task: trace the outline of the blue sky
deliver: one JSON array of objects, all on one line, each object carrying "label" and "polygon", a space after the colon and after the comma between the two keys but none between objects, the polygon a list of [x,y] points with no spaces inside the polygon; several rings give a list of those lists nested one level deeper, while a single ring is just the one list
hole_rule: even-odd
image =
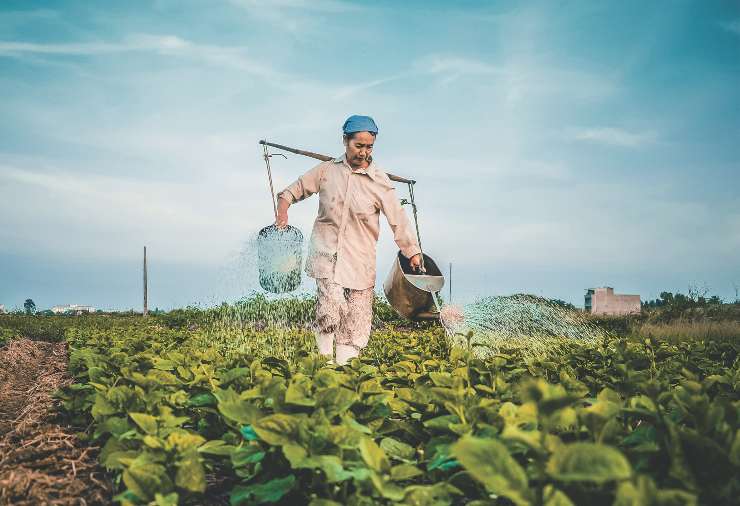
[{"label": "blue sky", "polygon": [[[740,3],[726,1],[604,2],[346,2],[337,0],[213,1],[28,2],[3,1],[0,10],[0,303],[12,308],[31,296],[41,308],[64,303],[90,304],[103,308],[139,307],[141,247],[149,246],[151,305],[165,308],[230,300],[257,288],[250,236],[273,219],[265,172],[257,141],[262,138],[327,154],[341,154],[340,125],[349,114],[371,114],[381,127],[374,158],[390,172],[415,178],[424,248],[441,266],[453,262],[454,298],[467,301],[477,296],[526,292],[583,304],[584,288],[607,285],[651,299],[664,290],[685,292],[690,285],[703,286],[726,299],[734,299],[740,268]],[[282,188],[314,164],[310,159],[292,156],[274,162],[275,183]],[[308,234],[318,205],[315,198],[290,209],[291,222]],[[396,248],[385,224],[378,248],[378,277],[384,277]]]}]

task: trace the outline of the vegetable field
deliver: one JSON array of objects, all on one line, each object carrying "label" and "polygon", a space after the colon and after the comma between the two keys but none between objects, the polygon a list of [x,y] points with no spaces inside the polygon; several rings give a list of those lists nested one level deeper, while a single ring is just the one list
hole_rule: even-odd
[{"label": "vegetable field", "polygon": [[541,360],[525,359],[516,348],[479,360],[469,345],[453,346],[439,327],[402,328],[395,322],[378,322],[362,358],[340,368],[315,355],[312,334],[304,324],[288,328],[253,318],[218,327],[201,320],[193,323],[185,313],[182,317],[83,317],[59,331],[68,345],[70,382],[56,393],[62,417],[87,444],[100,447],[99,463],[110,472],[114,500],[124,505],[227,504],[290,504],[335,505],[394,504],[425,505],[642,505],[737,504],[740,493],[740,364],[737,340],[688,340],[670,343],[647,337],[610,337],[591,347],[571,345],[560,355]]}]

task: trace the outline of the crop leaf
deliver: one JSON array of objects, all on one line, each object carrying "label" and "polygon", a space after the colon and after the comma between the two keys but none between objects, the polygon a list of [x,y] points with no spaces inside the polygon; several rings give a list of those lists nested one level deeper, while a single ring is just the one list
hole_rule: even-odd
[{"label": "crop leaf", "polygon": [[250,375],[250,368],[238,367],[229,370],[223,373],[220,378],[220,382],[222,386],[225,386],[239,378]]},{"label": "crop leaf", "polygon": [[102,417],[113,415],[120,411],[107,399],[103,393],[99,392],[95,395],[95,400],[92,408],[91,413],[94,419],[98,420],[104,418]]},{"label": "crop leaf", "polygon": [[357,394],[353,391],[343,387],[332,387],[321,390],[318,390],[315,395],[316,403],[316,407],[323,407],[328,417],[344,413],[358,400]]},{"label": "crop leaf", "polygon": [[574,504],[567,495],[563,492],[555,488],[551,485],[547,485],[544,490],[544,506],[574,506]]},{"label": "crop leaf", "polygon": [[310,381],[302,380],[304,381],[296,381],[295,378],[289,385],[285,394],[285,403],[301,406],[306,406],[310,407],[315,405],[316,401],[312,396],[311,392]]},{"label": "crop leaf", "polygon": [[182,452],[192,448],[197,448],[207,441],[203,436],[198,434],[189,432],[183,429],[177,429],[170,433],[166,440],[169,445]]},{"label": "crop leaf", "polygon": [[[453,499],[454,496],[462,496],[463,494],[458,488],[446,482],[441,482],[433,485],[411,485],[404,488],[404,503],[411,505],[444,505],[457,503]],[[475,501],[465,503],[474,506]],[[486,502],[487,505],[492,503]]]},{"label": "crop leaf", "polygon": [[608,482],[629,479],[632,473],[631,467],[625,456],[614,447],[594,443],[580,442],[563,446],[560,450],[553,454],[547,464],[547,474],[560,481],[567,482],[590,482],[600,484]]},{"label": "crop leaf", "polygon": [[450,424],[456,424],[460,422],[460,418],[456,415],[448,414],[450,415],[443,415],[424,421],[423,424],[427,428],[440,431],[450,431]]},{"label": "crop leaf", "polygon": [[209,392],[199,394],[195,395],[189,399],[187,404],[192,407],[216,406],[217,401],[213,394]]},{"label": "crop leaf", "polygon": [[732,444],[729,455],[730,461],[736,466],[740,467],[740,429],[738,429],[735,435],[733,444]]},{"label": "crop leaf", "polygon": [[281,445],[288,444],[294,441],[301,419],[296,415],[291,415],[279,413],[262,418],[252,425],[254,430],[260,439],[272,445]]},{"label": "crop leaf", "polygon": [[647,476],[641,475],[634,481],[627,481],[622,483],[618,486],[614,506],[697,506],[697,497],[690,493],[682,490],[672,489],[667,489],[659,490],[656,486],[652,479]]},{"label": "crop leaf", "polygon": [[396,502],[403,500],[405,494],[403,489],[391,481],[386,477],[378,473],[373,472],[371,475],[371,481],[378,492],[385,498]]},{"label": "crop leaf", "polygon": [[196,451],[190,450],[181,461],[177,463],[177,470],[175,480],[175,484],[179,487],[192,492],[204,492],[206,488],[206,484],[205,471]]},{"label": "crop leaf", "polygon": [[123,472],[123,480],[128,489],[134,493],[138,498],[147,501],[151,500],[157,492],[169,492],[171,488],[171,483],[167,477],[165,467],[159,464],[151,463],[135,463]]},{"label": "crop leaf", "polygon": [[165,495],[158,493],[155,494],[154,505],[157,506],[177,506],[178,504],[179,497],[176,492],[172,492],[172,493]]},{"label": "crop leaf", "polygon": [[252,424],[261,414],[259,408],[253,404],[245,400],[240,399],[238,395],[230,389],[221,391],[215,396],[219,399],[218,406],[219,412],[225,417],[240,424]]},{"label": "crop leaf", "polygon": [[388,456],[403,460],[408,460],[413,459],[416,453],[414,447],[390,437],[386,437],[381,440],[380,447]]},{"label": "crop leaf", "polygon": [[212,440],[206,442],[198,448],[198,452],[201,453],[210,455],[225,456],[231,455],[235,451],[236,447],[235,446],[226,444],[223,440]]},{"label": "crop leaf", "polygon": [[102,425],[102,431],[107,432],[115,436],[119,436],[130,430],[132,427],[129,422],[127,418],[121,417],[112,416],[108,417]]},{"label": "crop leaf", "polygon": [[368,466],[373,470],[379,472],[388,472],[390,469],[390,464],[384,451],[370,438],[363,438],[360,444],[360,451],[363,459]]},{"label": "crop leaf", "polygon": [[519,442],[538,452],[542,451],[541,439],[542,433],[537,430],[523,430],[514,425],[507,425],[501,433],[501,437],[506,440]]},{"label": "crop leaf", "polygon": [[104,459],[101,451],[101,461],[107,469],[124,469],[124,463],[132,461],[138,456],[140,452],[136,450],[125,450],[123,451],[113,451],[106,455]]},{"label": "crop leaf", "polygon": [[258,439],[258,437],[254,429],[251,425],[244,425],[240,430],[240,432],[245,440],[250,441],[252,441]]},{"label": "crop leaf", "polygon": [[157,431],[157,421],[155,417],[151,415],[144,413],[129,413],[129,415],[134,422],[147,434],[156,435]]},{"label": "crop leaf", "polygon": [[391,468],[390,474],[392,479],[395,481],[402,481],[414,478],[420,476],[424,474],[419,468],[413,465],[409,464],[401,464]]},{"label": "crop leaf", "polygon": [[293,488],[295,482],[295,478],[292,474],[287,476],[273,479],[265,483],[253,484],[246,486],[238,486],[233,489],[230,496],[230,502],[231,506],[236,506],[256,504],[273,503],[278,501]]},{"label": "crop leaf", "polygon": [[259,462],[265,457],[266,453],[257,445],[251,445],[246,445],[237,447],[230,453],[232,465],[236,468]]},{"label": "crop leaf", "polygon": [[477,480],[482,483],[489,492],[506,497],[518,505],[529,505],[531,500],[527,477],[525,472],[516,460],[512,458],[503,444],[493,439],[483,439],[468,435],[463,437],[451,447],[452,453],[467,471]]}]

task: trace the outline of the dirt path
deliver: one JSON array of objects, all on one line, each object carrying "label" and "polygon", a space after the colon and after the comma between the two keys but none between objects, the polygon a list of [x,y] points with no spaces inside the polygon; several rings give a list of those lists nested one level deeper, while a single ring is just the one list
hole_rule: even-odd
[{"label": "dirt path", "polygon": [[59,425],[54,421],[55,403],[51,396],[57,388],[71,383],[67,370],[67,357],[65,343],[51,343],[19,339],[0,349],[0,505],[79,505],[110,504],[112,487],[106,475],[97,463],[97,448],[88,446],[77,439],[73,429]]}]

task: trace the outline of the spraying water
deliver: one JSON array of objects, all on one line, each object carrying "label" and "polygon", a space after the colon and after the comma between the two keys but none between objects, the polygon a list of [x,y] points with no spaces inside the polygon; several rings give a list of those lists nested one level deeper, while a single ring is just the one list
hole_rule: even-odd
[{"label": "spraying water", "polygon": [[[312,329],[315,313],[314,282],[305,276],[296,292],[278,295],[266,293],[260,289],[257,273],[257,232],[250,236],[224,273],[221,285],[230,296],[231,303],[212,309],[207,327],[203,329],[204,346],[216,345],[225,353],[277,356],[288,360],[302,352],[316,351]],[[442,324],[450,339],[457,344],[468,345],[466,335],[472,331],[473,354],[482,358],[513,348],[519,348],[529,358],[540,358],[556,355],[570,344],[591,345],[604,339],[605,331],[586,320],[583,315],[535,296],[523,295],[486,297],[464,306],[443,304],[432,287],[427,286],[427,276],[408,276],[421,289],[429,288]]]},{"label": "spraying water", "polygon": [[291,361],[300,353],[310,351],[315,345],[310,328],[314,318],[315,305],[313,280],[304,276],[300,285],[292,293],[274,294],[263,291],[259,283],[258,231],[251,231],[239,249],[235,250],[222,269],[218,278],[214,280],[214,292],[206,299],[199,301],[207,307],[207,319],[198,331],[198,338],[203,348],[216,348],[224,357],[249,356],[255,357],[271,356]]},{"label": "spraying water", "polygon": [[443,307],[440,312],[440,320],[446,331],[455,344],[467,344],[467,334],[472,331],[471,343],[475,355],[481,358],[497,354],[507,349],[518,348],[528,358],[541,358],[558,355],[569,344],[592,345],[605,338],[605,331],[587,320],[579,313],[535,296],[520,294],[511,296],[499,296],[482,298],[463,307],[450,305]]}]

